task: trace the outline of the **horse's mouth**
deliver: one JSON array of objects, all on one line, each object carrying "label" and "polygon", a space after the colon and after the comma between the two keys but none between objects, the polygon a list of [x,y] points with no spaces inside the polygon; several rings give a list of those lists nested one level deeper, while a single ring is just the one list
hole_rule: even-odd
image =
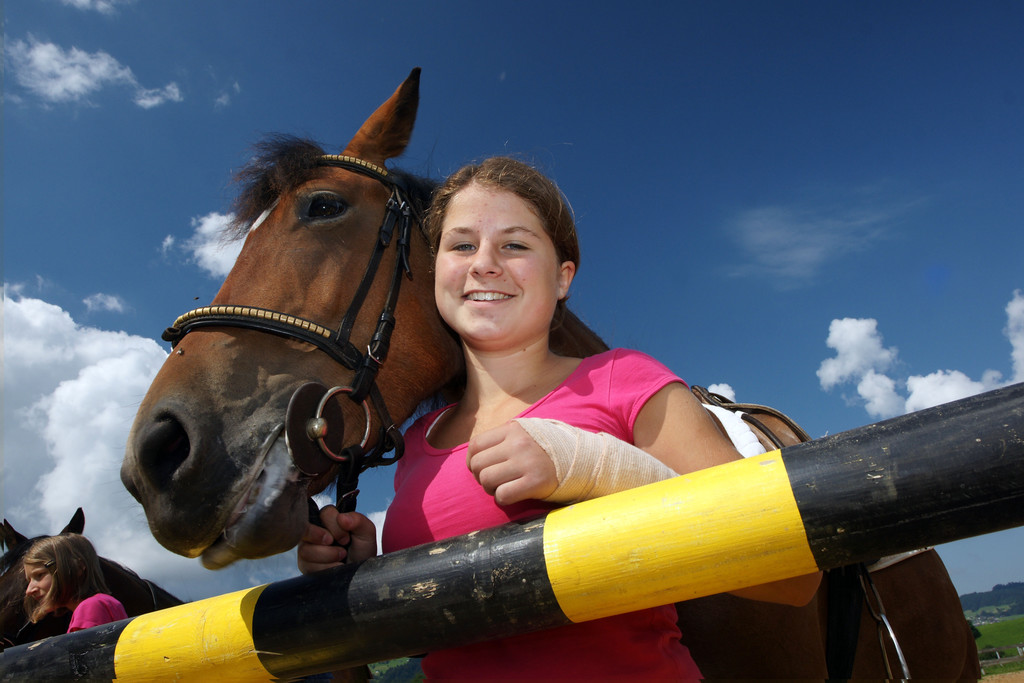
[{"label": "horse's mouth", "polygon": [[207,569],[221,569],[239,559],[257,559],[289,550],[298,543],[306,527],[308,506],[306,493],[309,477],[303,474],[295,467],[282,434],[283,426],[277,426],[261,447],[261,456],[251,470],[250,476],[238,488],[242,491],[219,539],[201,552],[201,562]]}]

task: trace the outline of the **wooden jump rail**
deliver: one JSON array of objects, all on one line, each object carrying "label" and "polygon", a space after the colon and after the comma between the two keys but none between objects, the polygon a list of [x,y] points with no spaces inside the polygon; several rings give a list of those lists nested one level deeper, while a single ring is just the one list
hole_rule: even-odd
[{"label": "wooden jump rail", "polygon": [[280,679],[345,668],[699,597],[1024,525],[1024,383],[645,487],[558,509],[533,522],[510,524],[374,558],[366,562],[261,586],[6,650],[0,657],[0,681],[51,678],[155,680],[175,678]]},{"label": "wooden jump rail", "polygon": [[[984,676],[986,667],[990,669],[1007,664],[1024,661],[1024,643],[1020,643],[1001,647],[995,647],[982,649],[978,651],[980,664],[982,673]],[[1002,657],[998,654],[1002,651],[1012,649],[1016,649],[1018,655],[1009,657]],[[996,659],[985,659],[980,657],[987,653],[996,653]]]}]

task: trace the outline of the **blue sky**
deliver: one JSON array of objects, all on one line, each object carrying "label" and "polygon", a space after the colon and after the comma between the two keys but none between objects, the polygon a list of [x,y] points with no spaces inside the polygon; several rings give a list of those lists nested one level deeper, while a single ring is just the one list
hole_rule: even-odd
[{"label": "blue sky", "polygon": [[[243,0],[8,0],[4,6],[3,207],[4,351],[4,516],[29,534],[56,531],[80,504],[99,549],[191,600],[289,575],[295,568],[290,555],[212,573],[163,551],[148,535],[140,508],[120,486],[117,470],[134,410],[167,351],[158,335],[178,314],[212,299],[234,255],[214,240],[232,199],[230,178],[262,135],[278,132],[307,136],[338,152],[367,115],[417,66],[423,67],[420,113],[412,144],[398,166],[439,179],[465,162],[501,152],[526,156],[558,181],[576,210],[584,255],[570,305],[613,345],[645,349],[696,385],[728,384],[739,400],[769,403],[789,413],[817,437],[1024,379],[1024,5],[1017,2],[694,2],[572,3],[391,2],[386,5],[327,1],[254,3]],[[1024,578],[1024,531],[1018,529],[944,546],[940,549],[961,594]],[[390,471],[364,478],[361,509],[380,513],[388,503]]]}]

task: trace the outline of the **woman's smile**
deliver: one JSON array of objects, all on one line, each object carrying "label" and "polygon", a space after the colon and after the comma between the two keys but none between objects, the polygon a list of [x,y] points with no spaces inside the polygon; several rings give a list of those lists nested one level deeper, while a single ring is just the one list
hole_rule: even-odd
[{"label": "woman's smile", "polygon": [[486,292],[474,291],[465,295],[465,298],[471,301],[496,301],[509,299],[513,298],[512,295],[505,294],[498,292]]}]

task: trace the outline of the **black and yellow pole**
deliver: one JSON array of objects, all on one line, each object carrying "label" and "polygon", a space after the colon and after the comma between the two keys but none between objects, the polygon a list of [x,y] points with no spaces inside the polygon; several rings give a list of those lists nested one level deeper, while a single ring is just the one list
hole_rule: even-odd
[{"label": "black and yellow pole", "polygon": [[693,598],[1024,525],[1024,383],[1007,388],[663,482],[556,510],[535,522],[511,524],[379,557],[367,562],[204,600],[6,651],[0,657],[2,680],[59,678],[149,680],[176,678],[284,679],[535,630]]}]

